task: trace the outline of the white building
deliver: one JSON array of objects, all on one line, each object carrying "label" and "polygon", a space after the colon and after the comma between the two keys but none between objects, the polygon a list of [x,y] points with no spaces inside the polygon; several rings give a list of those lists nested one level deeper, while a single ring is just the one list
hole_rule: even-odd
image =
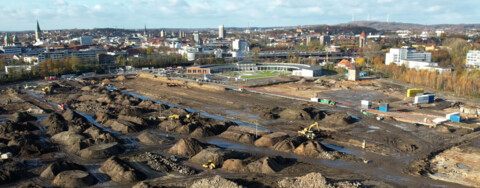
[{"label": "white building", "polygon": [[232,42],[232,50],[235,51],[248,52],[249,50],[249,43],[245,40],[239,39],[237,39]]},{"label": "white building", "polygon": [[225,37],[225,33],[224,26],[223,24],[219,26],[219,33],[218,38],[224,38]]},{"label": "white building", "polygon": [[401,38],[409,38],[411,33],[411,31],[407,30],[400,30],[396,31],[397,35]]},{"label": "white building", "polygon": [[431,62],[431,53],[427,52],[416,52],[416,49],[410,47],[404,46],[401,48],[391,48],[389,52],[389,53],[386,54],[385,63],[387,65],[391,64],[389,63],[394,63],[400,66],[405,64],[408,68],[422,69],[422,67],[434,67],[438,66],[438,63]]},{"label": "white building", "polygon": [[469,68],[480,69],[480,51],[478,50],[471,50],[467,53],[466,58],[466,67]]},{"label": "white building", "polygon": [[80,44],[83,45],[92,45],[92,37],[90,36],[83,36],[81,37],[80,38]]}]

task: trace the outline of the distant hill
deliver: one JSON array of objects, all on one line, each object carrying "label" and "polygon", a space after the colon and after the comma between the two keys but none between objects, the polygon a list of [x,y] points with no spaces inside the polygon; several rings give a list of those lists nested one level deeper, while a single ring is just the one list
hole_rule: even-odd
[{"label": "distant hill", "polygon": [[369,21],[352,21],[354,22],[350,22],[342,24],[337,24],[343,26],[347,25],[356,26],[370,27],[379,30],[392,31],[399,30],[435,30],[440,29],[452,31],[464,31],[468,29],[480,29],[480,24],[444,24],[428,25],[414,24],[410,23],[392,22]]}]

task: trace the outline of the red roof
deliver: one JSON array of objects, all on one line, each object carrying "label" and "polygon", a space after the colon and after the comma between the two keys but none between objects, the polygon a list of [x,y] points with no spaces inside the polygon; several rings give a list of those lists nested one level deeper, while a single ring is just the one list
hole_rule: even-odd
[{"label": "red roof", "polygon": [[348,60],[344,59],[338,63],[338,66],[352,67],[354,65]]},{"label": "red roof", "polygon": [[363,32],[360,34],[361,37],[365,37],[366,36],[365,32]]}]

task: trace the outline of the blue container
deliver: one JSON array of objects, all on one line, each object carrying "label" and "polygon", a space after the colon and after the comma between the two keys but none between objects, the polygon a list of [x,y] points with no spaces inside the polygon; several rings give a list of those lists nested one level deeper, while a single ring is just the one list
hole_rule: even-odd
[{"label": "blue container", "polygon": [[388,112],[388,107],[379,107],[379,111],[386,112]]},{"label": "blue container", "polygon": [[435,96],[432,94],[430,95],[428,95],[428,103],[433,103],[434,101]]},{"label": "blue container", "polygon": [[348,77],[348,73],[345,73],[345,76]]},{"label": "blue container", "polygon": [[460,122],[461,120],[461,116],[459,115],[451,115],[450,117],[450,121],[455,122]]},{"label": "blue container", "polygon": [[362,77],[368,76],[367,75],[367,73],[363,72],[358,75]]}]

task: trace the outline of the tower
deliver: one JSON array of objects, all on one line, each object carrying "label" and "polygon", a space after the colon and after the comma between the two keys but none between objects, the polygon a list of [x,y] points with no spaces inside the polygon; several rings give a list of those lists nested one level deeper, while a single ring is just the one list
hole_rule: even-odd
[{"label": "tower", "polygon": [[41,40],[41,31],[38,20],[37,21],[37,27],[35,31],[35,37],[37,42],[40,42]]},{"label": "tower", "polygon": [[147,36],[147,30],[146,25],[145,23],[144,31],[143,35],[145,36],[143,37]]},{"label": "tower", "polygon": [[224,38],[225,37],[225,33],[224,26],[223,24],[219,26],[219,33],[218,38]]},{"label": "tower", "polygon": [[9,37],[7,32],[5,35],[4,42],[4,46],[8,46],[9,44]]},{"label": "tower", "polygon": [[359,48],[364,48],[366,44],[366,35],[363,31],[360,35],[359,40]]}]

